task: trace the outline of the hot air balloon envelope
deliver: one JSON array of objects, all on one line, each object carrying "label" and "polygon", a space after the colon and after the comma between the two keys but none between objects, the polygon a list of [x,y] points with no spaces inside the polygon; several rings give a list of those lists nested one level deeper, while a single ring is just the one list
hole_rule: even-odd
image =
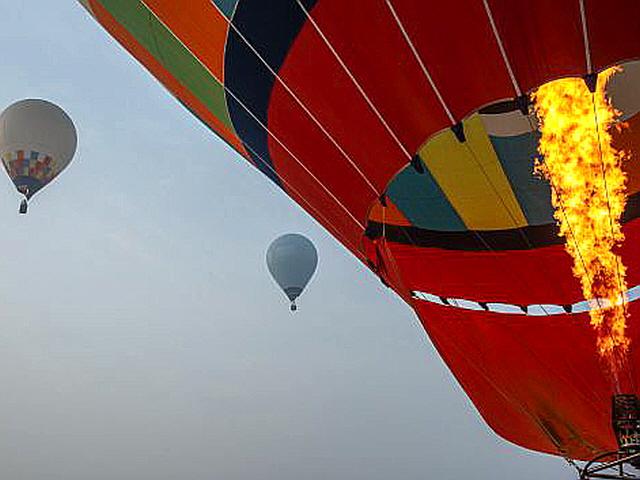
[{"label": "hot air balloon envelope", "polygon": [[71,119],[60,107],[47,101],[38,99],[27,99],[11,104],[0,116],[0,156],[6,171],[20,193],[28,199],[54,179],[69,164],[75,153],[77,142],[76,130]]},{"label": "hot air balloon envelope", "polygon": [[283,190],[412,306],[439,352],[486,422],[502,437],[530,449],[583,460],[617,448],[611,424],[612,383],[599,358],[589,316],[594,303],[585,299],[555,222],[549,182],[532,174],[541,134],[528,107],[528,95],[559,78],[582,78],[620,64],[624,70],[611,79],[610,93],[629,127],[613,134],[615,144],[631,154],[625,164],[628,200],[621,223],[626,239],[619,249],[627,271],[630,354],[631,377],[640,386],[640,298],[640,71],[639,0],[269,0],[150,0],[140,1],[83,0],[89,12],[176,97],[207,126]]},{"label": "hot air balloon envelope", "polygon": [[266,257],[267,266],[276,283],[280,286],[291,303],[291,310],[297,309],[295,301],[301,294],[316,270],[318,259],[316,249],[311,241],[299,234],[286,234],[273,241],[267,250]]}]

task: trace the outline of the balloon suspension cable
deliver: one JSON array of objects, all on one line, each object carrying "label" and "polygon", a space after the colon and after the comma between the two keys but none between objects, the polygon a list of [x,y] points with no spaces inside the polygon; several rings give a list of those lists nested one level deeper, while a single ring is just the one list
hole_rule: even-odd
[{"label": "balloon suspension cable", "polygon": [[[611,233],[611,237],[614,238],[615,234],[614,222],[611,207],[610,195],[607,180],[607,170],[603,155],[603,148],[599,122],[597,105],[595,92],[590,85],[590,80],[585,80],[591,93],[595,127],[597,138],[598,151],[600,160],[601,171],[606,198],[606,202],[609,219],[609,225]],[[620,267],[620,260],[616,255],[616,270],[617,280],[620,290],[624,292],[623,283]],[[622,300],[626,308],[626,300],[623,296]]]},{"label": "balloon suspension cable", "polygon": [[19,213],[22,214],[26,214],[28,209],[29,189],[29,187],[25,185],[20,185],[17,189],[25,198],[21,201],[19,209]]},{"label": "balloon suspension cable", "polygon": [[640,402],[635,394],[615,394],[612,398],[612,426],[618,446],[617,451],[600,454],[585,464],[580,473],[579,480],[604,479],[621,480],[640,479]]}]

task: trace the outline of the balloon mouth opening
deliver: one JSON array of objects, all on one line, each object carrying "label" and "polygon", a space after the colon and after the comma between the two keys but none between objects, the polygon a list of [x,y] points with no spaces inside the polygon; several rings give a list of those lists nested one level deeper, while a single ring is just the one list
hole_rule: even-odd
[{"label": "balloon mouth opening", "polygon": [[284,291],[286,295],[291,302],[295,302],[295,301],[299,296],[302,292],[303,289],[300,287],[288,287],[284,289]]},{"label": "balloon mouth opening", "polygon": [[18,192],[22,194],[28,200],[39,190],[45,185],[39,180],[32,177],[26,176],[19,176],[13,179],[15,185]]}]

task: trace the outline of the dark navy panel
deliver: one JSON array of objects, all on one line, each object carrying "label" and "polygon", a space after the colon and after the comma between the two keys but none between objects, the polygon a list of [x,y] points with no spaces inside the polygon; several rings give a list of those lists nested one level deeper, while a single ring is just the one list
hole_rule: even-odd
[{"label": "dark navy panel", "polygon": [[[225,86],[234,94],[226,93],[229,113],[236,132],[246,146],[259,169],[281,187],[280,179],[268,168],[264,166],[263,161],[273,167],[268,148],[268,134],[260,124],[268,125],[268,106],[275,79],[268,69],[234,29],[230,27],[225,53]],[[241,0],[236,7],[232,22],[251,45],[275,72],[279,70],[292,44],[307,20],[303,11],[294,0]],[[306,0],[302,2],[308,10],[314,6],[317,0]],[[247,112],[240,102],[252,112],[255,118]],[[253,152],[257,153],[262,159],[256,157]],[[234,95],[241,101],[235,100]]]},{"label": "dark navy panel", "polygon": [[[270,168],[264,166],[262,159],[273,168],[268,149],[268,133],[261,124],[267,126],[266,111],[268,99],[273,83],[273,77],[266,68],[263,63],[259,61],[244,42],[239,38],[237,34],[230,30],[228,35],[225,58],[225,85],[242,103],[238,102],[234,96],[226,92],[227,105],[232,123],[237,134],[245,145],[248,152],[253,157],[254,163],[264,174],[281,187],[280,181]],[[248,109],[254,114],[255,118],[246,110]]]}]

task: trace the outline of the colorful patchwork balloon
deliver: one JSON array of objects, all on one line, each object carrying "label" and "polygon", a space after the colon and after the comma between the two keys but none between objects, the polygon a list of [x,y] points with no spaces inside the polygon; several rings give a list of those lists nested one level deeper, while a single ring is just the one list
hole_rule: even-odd
[{"label": "colorful patchwork balloon", "polygon": [[68,166],[74,155],[77,143],[76,129],[71,119],[61,108],[50,102],[38,99],[27,99],[11,104],[0,116],[0,157],[7,173],[20,193],[25,197],[21,204],[20,213],[26,213],[28,200],[36,193],[49,183],[64,169]]}]

